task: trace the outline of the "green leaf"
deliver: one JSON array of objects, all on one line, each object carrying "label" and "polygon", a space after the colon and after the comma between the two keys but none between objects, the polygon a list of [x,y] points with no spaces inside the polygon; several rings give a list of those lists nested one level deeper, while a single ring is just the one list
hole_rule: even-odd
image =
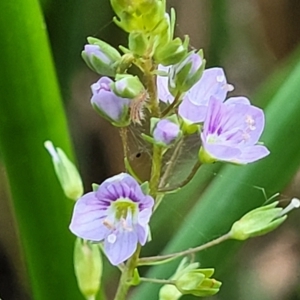
[{"label": "green leaf", "polygon": [[46,26],[37,0],[15,0],[13,1],[0,1],[1,60],[0,89],[0,146],[10,185],[18,228],[22,244],[25,261],[30,279],[30,285],[33,295],[33,299],[51,300],[56,299],[83,299],[78,290],[74,274],[72,256],[74,238],[68,228],[73,202],[65,198],[53,171],[51,160],[43,145],[46,139],[50,139],[65,150],[70,157],[71,147],[66,122],[54,71],[46,33]]}]

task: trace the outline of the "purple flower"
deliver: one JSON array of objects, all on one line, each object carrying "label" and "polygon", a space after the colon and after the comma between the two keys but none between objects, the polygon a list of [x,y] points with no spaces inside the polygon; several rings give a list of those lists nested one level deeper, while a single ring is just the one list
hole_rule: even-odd
[{"label": "purple flower", "polygon": [[119,97],[112,91],[110,87],[113,81],[107,77],[102,77],[95,83],[91,87],[93,95],[91,99],[91,103],[96,110],[103,117],[117,126],[126,126],[129,121],[129,117],[128,113],[130,101],[129,99]]},{"label": "purple flower", "polygon": [[233,89],[232,85],[227,84],[226,78],[224,72],[222,68],[212,68],[204,71],[202,76],[200,80],[186,93],[180,106],[179,107],[179,115],[188,123],[200,123],[204,121],[207,111],[209,100],[212,96],[216,99],[222,102],[226,99],[227,93]]},{"label": "purple flower", "polygon": [[152,197],[144,194],[141,188],[134,178],[127,174],[122,173],[106,180],[100,185],[97,191],[88,193],[83,196],[76,202],[70,226],[70,230],[77,236],[84,239],[97,242],[104,241],[104,251],[112,265],[117,265],[123,262],[133,255],[139,242],[141,245],[145,245],[149,232],[148,223],[152,213],[152,209],[154,202]]},{"label": "purple flower", "polygon": [[[233,90],[233,86],[227,83],[226,79],[225,74],[222,68],[211,68],[204,71],[201,78],[183,97],[182,103],[180,104],[178,112],[180,116],[185,122],[189,124],[200,123],[204,121],[206,114],[209,100],[212,96],[218,100],[222,102],[225,100],[228,92]],[[168,103],[172,103],[174,99],[168,88],[168,77],[159,76],[157,77],[158,95],[159,99],[164,102]],[[159,66],[159,70],[169,72],[169,67],[165,67]]]},{"label": "purple flower", "polygon": [[244,97],[234,97],[229,99],[224,103],[213,97],[209,101],[207,114],[204,123],[203,132],[201,133],[202,147],[200,151],[200,159],[204,162],[223,161],[240,164],[245,164],[253,162],[262,158],[269,154],[269,150],[264,146],[257,144],[264,128],[264,114],[262,110],[256,107],[251,105],[248,99]]},{"label": "purple flower", "polygon": [[167,119],[164,119],[157,122],[155,129],[154,127],[153,136],[155,141],[159,143],[164,143],[162,144],[168,145],[174,141],[179,135],[180,133],[180,129],[178,125],[171,121]]}]

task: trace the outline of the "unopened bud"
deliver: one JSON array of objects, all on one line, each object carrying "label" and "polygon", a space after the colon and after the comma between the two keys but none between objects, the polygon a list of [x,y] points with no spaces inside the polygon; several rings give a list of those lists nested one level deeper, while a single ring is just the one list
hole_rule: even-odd
[{"label": "unopened bud", "polygon": [[84,51],[82,51],[82,56],[87,65],[94,71],[100,75],[111,76],[115,76],[118,65],[121,59],[120,53],[114,48],[105,42],[95,38],[89,37],[88,40],[89,44],[85,45]]},{"label": "unopened bud", "polygon": [[195,269],[184,273],[176,280],[175,284],[179,291],[183,294],[189,294],[194,295],[198,297],[205,297],[214,295],[219,292],[222,283],[214,279],[210,278],[214,274],[214,269]]},{"label": "unopened bud", "polygon": [[201,50],[198,53],[190,52],[188,56],[179,63],[171,67],[170,71],[169,84],[169,89],[174,96],[175,96],[179,93],[187,92],[193,85],[199,81],[201,77],[205,67],[205,61],[203,58],[203,54]]},{"label": "unopened bud", "polygon": [[75,243],[74,254],[74,261],[75,273],[77,280],[78,285],[81,292],[87,299],[91,299],[91,297],[95,297],[99,290],[100,289],[102,272],[103,269],[102,264],[102,260],[99,245],[90,243],[79,238],[77,238]]},{"label": "unopened bud", "polygon": [[71,199],[76,200],[82,196],[83,192],[83,186],[81,178],[77,169],[74,164],[70,161],[62,149],[54,147],[53,143],[51,141],[47,141],[43,144],[48,151],[51,156],[56,175],[66,196]]},{"label": "unopened bud", "polygon": [[133,99],[139,96],[143,91],[144,93],[145,89],[143,85],[137,76],[127,74],[125,75],[118,75],[116,78],[116,82],[110,85],[115,94],[123,98]]},{"label": "unopened bud", "polygon": [[238,221],[234,223],[232,227],[230,232],[231,238],[239,240],[245,240],[251,237],[260,236],[274,230],[286,220],[287,216],[286,214],[291,210],[300,206],[300,201],[294,197],[288,207],[284,209],[280,207],[277,207],[278,201],[268,205],[257,208],[251,211],[246,214]]}]

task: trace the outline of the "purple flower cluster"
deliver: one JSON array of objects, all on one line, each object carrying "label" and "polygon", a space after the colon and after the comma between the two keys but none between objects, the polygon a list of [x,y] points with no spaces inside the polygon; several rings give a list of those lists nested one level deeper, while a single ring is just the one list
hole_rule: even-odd
[{"label": "purple flower cluster", "polygon": [[123,262],[133,255],[137,247],[138,243],[142,245],[146,243],[148,237],[149,231],[148,225],[154,203],[153,197],[144,194],[141,188],[134,178],[127,174],[122,173],[106,180],[98,187],[97,191],[91,192],[84,195],[76,202],[70,226],[70,230],[77,236],[84,239],[97,242],[104,241],[104,251],[112,265],[117,265]]},{"label": "purple flower cluster", "polygon": [[[200,151],[200,160],[207,163],[217,161],[229,162],[239,164],[245,164],[253,162],[266,156],[270,153],[265,146],[257,144],[264,128],[264,114],[262,110],[256,107],[251,105],[249,100],[244,97],[233,97],[225,101],[228,92],[233,90],[233,86],[227,82],[223,69],[219,68],[212,68],[204,71],[200,80],[189,90],[182,96],[182,100],[178,109],[178,114],[182,121],[188,125],[195,124],[204,124],[200,136],[202,143],[202,147]],[[174,97],[169,90],[169,76],[158,76],[157,81],[159,99],[164,102],[171,103],[174,101]],[[160,66],[159,69],[169,74],[171,68]]]}]

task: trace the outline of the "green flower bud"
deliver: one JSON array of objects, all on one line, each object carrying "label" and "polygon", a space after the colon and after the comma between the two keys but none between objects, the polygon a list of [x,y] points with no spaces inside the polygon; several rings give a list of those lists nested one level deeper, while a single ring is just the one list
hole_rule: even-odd
[{"label": "green flower bud", "polygon": [[251,237],[260,236],[265,234],[275,229],[284,222],[287,217],[287,213],[291,210],[300,206],[300,201],[294,197],[288,207],[284,209],[280,207],[276,207],[279,201],[277,201],[268,205],[257,208],[251,211],[246,214],[238,221],[234,223],[232,227],[230,232],[231,238],[238,240],[245,240]]},{"label": "green flower bud", "polygon": [[180,38],[176,38],[170,42],[166,44],[161,44],[165,46],[159,47],[158,46],[154,54],[154,58],[156,62],[156,63],[161,64],[165,66],[176,64],[182,60],[186,55],[187,51],[185,47],[184,47]]},{"label": "green flower bud", "polygon": [[97,73],[102,75],[111,76],[115,76],[118,65],[121,59],[120,53],[114,48],[105,42],[95,38],[89,36],[88,40],[89,44],[85,46],[84,51],[82,51],[82,56],[84,60],[88,66],[90,68]]},{"label": "green flower bud", "polygon": [[[177,289],[175,285],[170,284],[166,284],[160,289],[159,296],[159,300],[178,300],[182,295],[182,293]],[[180,277],[184,273],[197,268],[199,267],[199,263],[189,263],[187,257],[184,257],[177,268],[176,272],[173,275],[170,279],[170,280],[174,281]]]},{"label": "green flower bud", "polygon": [[127,74],[123,75],[117,75],[116,80],[111,86],[111,88],[117,96],[119,96],[123,98],[133,99],[137,97],[146,90],[145,89],[143,85],[137,76],[129,75],[130,74]]},{"label": "green flower bud", "polygon": [[148,47],[149,43],[149,41],[146,35],[142,32],[140,32],[134,31],[129,34],[129,48],[133,53],[137,55],[142,56],[144,55]]},{"label": "green flower bud", "polygon": [[203,54],[201,50],[198,53],[190,52],[187,57],[177,64],[171,67],[170,72],[169,85],[169,89],[171,93],[175,96],[179,93],[187,92],[195,83],[199,81],[203,73],[205,66],[205,61],[203,58]]},{"label": "green flower bud", "polygon": [[53,165],[58,179],[64,192],[67,197],[73,200],[76,200],[82,196],[83,192],[83,186],[81,178],[75,166],[68,158],[61,148],[54,148],[52,141],[47,141],[43,144],[48,151],[52,158]]},{"label": "green flower bud", "polygon": [[95,297],[98,292],[100,288],[102,272],[103,269],[102,264],[102,260],[100,251],[99,244],[93,244],[83,240],[77,238],[75,242],[74,255],[74,261],[75,273],[77,280],[78,285],[81,292],[86,298],[86,299],[90,299],[91,297]]},{"label": "green flower bud", "polygon": [[159,300],[177,300],[181,298],[182,297],[182,293],[180,292],[179,291],[175,286],[170,284],[166,284],[160,289],[159,294]]},{"label": "green flower bud", "polygon": [[175,282],[177,289],[183,294],[190,294],[194,295],[198,297],[205,297],[214,295],[219,292],[220,287],[222,283],[214,279],[210,278],[214,274],[214,269],[195,269],[184,273],[180,276],[178,278]]},{"label": "green flower bud", "polygon": [[137,31],[152,32],[159,23],[164,16],[165,10],[165,1],[159,0],[134,0],[130,1],[122,0],[111,0],[111,4],[119,19],[115,18],[113,19],[116,24],[120,27],[127,32]]}]

